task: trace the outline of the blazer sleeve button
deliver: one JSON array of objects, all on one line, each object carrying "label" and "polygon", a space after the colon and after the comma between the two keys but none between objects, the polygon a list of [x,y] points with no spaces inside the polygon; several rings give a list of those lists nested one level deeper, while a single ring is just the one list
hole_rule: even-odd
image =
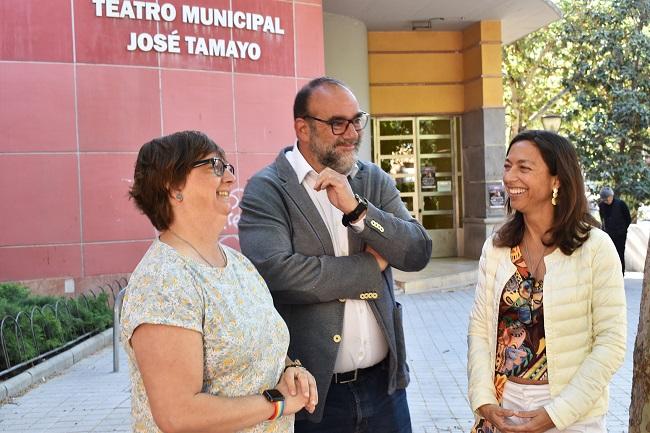
[{"label": "blazer sleeve button", "polygon": [[332,337],[332,338],[335,343],[340,343],[342,338],[341,337],[341,336],[337,334]]}]

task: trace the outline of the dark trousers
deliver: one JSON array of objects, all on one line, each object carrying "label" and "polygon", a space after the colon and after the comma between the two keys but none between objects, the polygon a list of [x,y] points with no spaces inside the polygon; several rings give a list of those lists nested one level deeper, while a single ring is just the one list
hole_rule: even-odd
[{"label": "dark trousers", "polygon": [[625,271],[625,256],[624,258],[626,240],[627,234],[625,233],[617,234],[619,233],[608,233],[613,242],[618,253],[622,268],[623,274]]},{"label": "dark trousers", "polygon": [[379,365],[365,370],[358,376],[357,380],[349,383],[336,383],[333,379],[325,402],[318,402],[325,405],[323,419],[319,424],[304,420],[295,421],[295,433],[412,433],[409,409],[405,390],[397,390],[391,395],[387,395],[387,382],[388,376],[384,362]]}]

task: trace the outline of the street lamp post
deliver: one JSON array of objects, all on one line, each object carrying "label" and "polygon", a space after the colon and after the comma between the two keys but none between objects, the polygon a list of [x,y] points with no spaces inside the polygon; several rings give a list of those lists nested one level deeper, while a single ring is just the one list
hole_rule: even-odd
[{"label": "street lamp post", "polygon": [[541,119],[543,127],[545,130],[557,133],[561,126],[562,120],[562,116],[558,114],[545,114]]}]

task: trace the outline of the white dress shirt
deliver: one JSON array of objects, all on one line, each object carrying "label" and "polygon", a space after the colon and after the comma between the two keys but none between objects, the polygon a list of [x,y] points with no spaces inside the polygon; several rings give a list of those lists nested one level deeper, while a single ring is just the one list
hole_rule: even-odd
[{"label": "white dress shirt", "polygon": [[[342,336],[335,365],[334,372],[339,373],[372,366],[383,360],[388,352],[388,346],[385,338],[368,302],[364,300],[347,299],[345,305]],[[317,178],[317,173],[305,159],[295,144],[293,149],[284,154],[296,173],[299,181],[308,193],[324,222],[329,232],[336,256],[345,256],[349,255],[348,234],[348,228],[341,223],[343,213],[329,202],[326,190],[316,191],[313,187]],[[354,231],[359,232],[364,229],[364,217],[350,226]],[[354,176],[358,170],[356,164],[348,175]]]}]

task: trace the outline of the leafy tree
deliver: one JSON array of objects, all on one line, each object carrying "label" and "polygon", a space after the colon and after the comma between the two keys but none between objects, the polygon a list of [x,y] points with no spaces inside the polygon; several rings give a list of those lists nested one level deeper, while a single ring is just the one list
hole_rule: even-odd
[{"label": "leafy tree", "polygon": [[574,3],[581,4],[581,13],[578,19],[568,17],[565,24],[566,34],[566,47],[570,50],[574,65],[562,82],[575,103],[565,113],[571,127],[569,135],[576,145],[587,177],[600,185],[610,184],[619,195],[624,196],[631,208],[636,209],[639,202],[650,200],[650,162],[647,158],[650,150],[650,2],[646,0],[595,1],[591,0],[581,0]]},{"label": "leafy tree", "polygon": [[509,137],[524,129],[541,128],[540,118],[544,113],[558,112],[564,116],[562,132],[570,137],[576,145],[586,176],[595,189],[608,184],[627,201],[634,212],[639,202],[650,201],[650,57],[650,2],[646,0],[563,0],[558,3],[564,14],[563,19],[504,48],[504,86]]},{"label": "leafy tree", "polygon": [[[564,86],[563,77],[568,74],[567,69],[570,65],[566,51],[562,45],[561,39],[565,24],[564,21],[558,21],[511,44],[503,47],[503,61],[504,91],[507,133],[508,141],[521,131],[528,129],[542,129],[541,118],[544,114],[561,111],[569,102],[568,89]],[[564,10],[569,8],[570,2],[563,0]]]}]

